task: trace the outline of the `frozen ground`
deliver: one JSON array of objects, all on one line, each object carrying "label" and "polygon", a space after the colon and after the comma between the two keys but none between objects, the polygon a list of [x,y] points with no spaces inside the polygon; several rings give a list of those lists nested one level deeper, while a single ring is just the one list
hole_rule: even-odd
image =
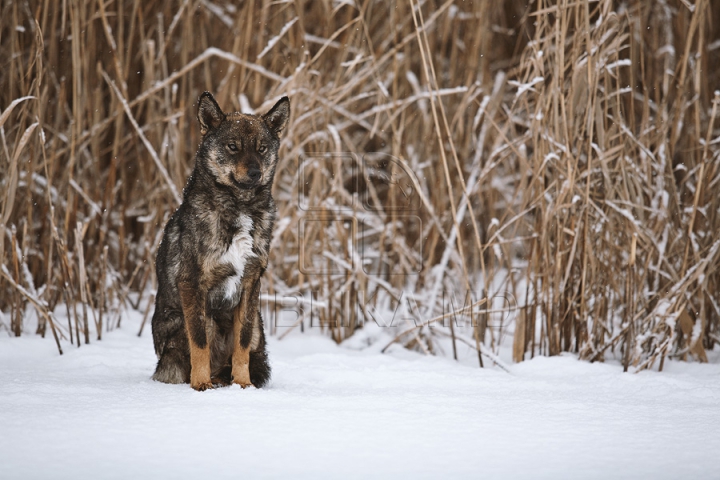
[{"label": "frozen ground", "polygon": [[509,374],[497,368],[482,369],[395,349],[382,356],[374,346],[361,351],[338,346],[314,333],[269,340],[274,377],[270,387],[262,390],[229,387],[197,394],[187,386],[162,385],[149,380],[155,360],[149,331],[137,338],[138,318],[132,318],[102,341],[77,349],[65,344],[66,354],[58,357],[52,338],[40,339],[30,335],[16,339],[0,332],[0,479],[206,478],[590,478],[720,478],[720,365],[714,351],[714,365],[670,362],[663,373],[624,374],[617,365],[583,363],[570,356],[537,359],[513,366]]}]

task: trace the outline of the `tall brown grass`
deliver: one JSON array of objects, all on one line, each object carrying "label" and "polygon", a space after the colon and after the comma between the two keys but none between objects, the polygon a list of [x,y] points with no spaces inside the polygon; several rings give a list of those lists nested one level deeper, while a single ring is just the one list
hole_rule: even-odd
[{"label": "tall brown grass", "polygon": [[[194,101],[203,90],[211,90],[225,109],[264,111],[282,94],[290,95],[293,110],[275,186],[279,219],[264,299],[297,293],[315,306],[302,311],[297,326],[312,317],[339,342],[383,309],[398,312],[408,321],[397,325],[395,341],[429,353],[439,349],[444,337],[472,348],[492,359],[503,339],[511,334],[514,360],[571,351],[588,360],[601,360],[613,352],[627,368],[661,367],[666,357],[706,359],[705,351],[720,341],[720,310],[718,294],[720,124],[717,120],[720,82],[720,9],[706,0],[600,2],[485,1],[232,2],[221,0],[5,1],[0,12],[0,179],[3,193],[0,214],[0,310],[9,313],[0,326],[19,336],[30,307],[38,312],[38,334],[50,328],[59,346],[68,341],[78,345],[118,325],[125,306],[149,309],[154,281],[154,256],[163,224],[177,205],[199,140]],[[514,300],[501,308],[489,301],[500,293]],[[61,304],[69,320],[60,323],[53,313]],[[472,319],[469,328],[451,320]]]}]

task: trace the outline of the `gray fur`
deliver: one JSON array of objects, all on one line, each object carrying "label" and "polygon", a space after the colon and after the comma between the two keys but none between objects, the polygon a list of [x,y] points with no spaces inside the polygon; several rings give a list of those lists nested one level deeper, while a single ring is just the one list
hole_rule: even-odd
[{"label": "gray fur", "polygon": [[[271,193],[280,143],[279,136],[287,124],[290,109],[289,100],[285,96],[264,116],[237,114],[224,114],[210,94],[206,91],[199,99],[198,118],[203,137],[196,156],[195,167],[183,192],[183,203],[167,223],[156,261],[158,284],[155,312],[152,321],[153,338],[158,361],[153,379],[167,383],[185,383],[190,381],[189,333],[197,345],[210,344],[212,376],[227,379],[228,365],[235,347],[233,337],[233,313],[244,295],[259,295],[259,280],[267,265],[276,209]],[[258,308],[255,318],[245,320],[250,348],[250,376],[253,384],[258,387],[265,385],[270,375],[261,315]],[[204,307],[205,317],[185,319],[180,294],[181,283]],[[253,292],[245,292],[242,285],[257,278]]]}]

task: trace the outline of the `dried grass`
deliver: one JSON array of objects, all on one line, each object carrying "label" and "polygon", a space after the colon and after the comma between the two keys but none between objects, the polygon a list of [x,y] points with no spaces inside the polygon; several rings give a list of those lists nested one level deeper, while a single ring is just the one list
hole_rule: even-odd
[{"label": "dried grass", "polygon": [[[717,121],[720,48],[720,10],[706,1],[552,2],[494,1],[324,2],[309,4],[179,0],[163,2],[73,0],[65,2],[4,0],[0,12],[0,181],[3,193],[0,214],[0,311],[10,312],[8,331],[19,336],[28,305],[39,312],[38,334],[50,326],[57,342],[89,343],[90,317],[98,334],[119,325],[122,308],[152,299],[154,253],[162,227],[177,204],[199,139],[194,102],[202,90],[211,90],[225,108],[264,111],[282,94],[290,95],[293,109],[275,188],[280,214],[264,299],[297,293],[314,306],[303,311],[297,326],[313,318],[339,342],[387,308],[415,321],[397,327],[397,342],[429,353],[437,350],[443,337],[469,345],[493,361],[504,336],[511,335],[514,360],[572,350],[587,360],[601,360],[614,350],[627,368],[660,367],[667,356],[700,358],[720,340],[718,255],[720,126]],[[459,298],[472,291],[463,308],[446,302],[447,291]],[[69,323],[60,325],[52,312],[64,303]],[[512,301],[504,306],[491,305],[499,292]],[[445,319],[472,318],[470,328]]]}]

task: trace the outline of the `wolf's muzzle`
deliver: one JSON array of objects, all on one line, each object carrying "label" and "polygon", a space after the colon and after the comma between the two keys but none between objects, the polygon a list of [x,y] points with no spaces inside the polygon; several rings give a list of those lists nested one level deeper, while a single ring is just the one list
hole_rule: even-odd
[{"label": "wolf's muzzle", "polygon": [[256,184],[259,180],[261,176],[261,171],[258,169],[250,169],[247,173],[247,175],[250,180],[253,184]]}]

